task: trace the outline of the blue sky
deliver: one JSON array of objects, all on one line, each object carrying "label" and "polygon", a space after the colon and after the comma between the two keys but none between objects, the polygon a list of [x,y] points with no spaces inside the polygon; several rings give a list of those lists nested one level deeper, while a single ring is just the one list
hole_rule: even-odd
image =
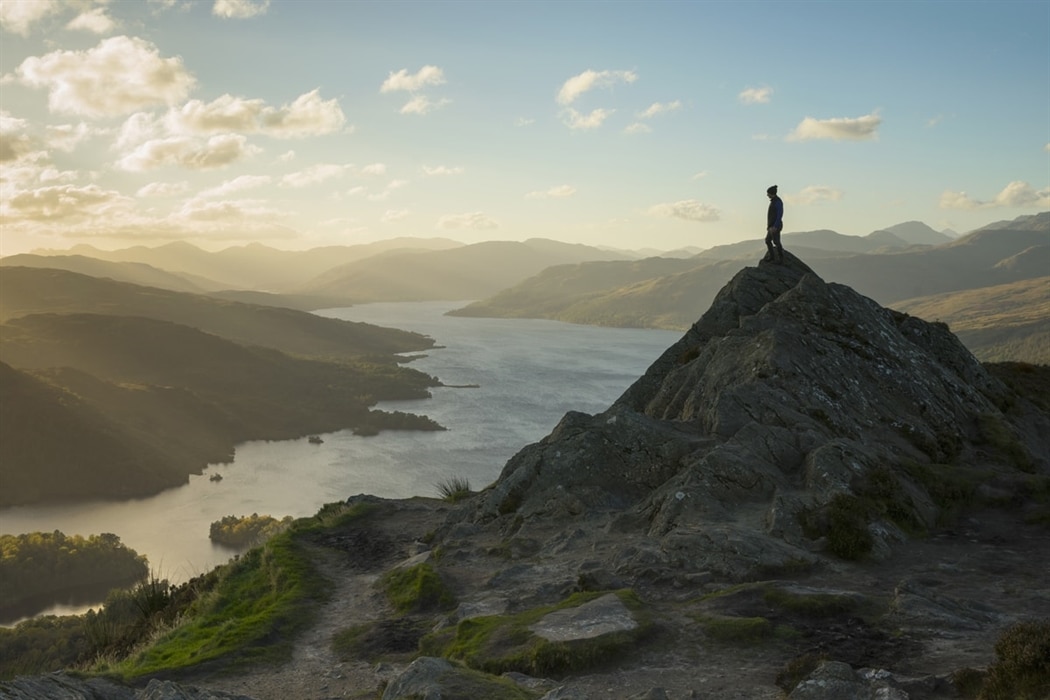
[{"label": "blue sky", "polygon": [[1050,210],[1050,1],[976,2],[680,2],[241,0],[0,0],[0,255],[88,243],[105,248],[186,240],[211,250],[252,242],[288,249],[367,242],[399,236],[444,237],[469,242],[537,237],[627,249],[705,247],[763,236],[767,185],[777,184],[786,203],[786,232],[827,228],[855,236],[913,219],[962,233],[994,221]]}]

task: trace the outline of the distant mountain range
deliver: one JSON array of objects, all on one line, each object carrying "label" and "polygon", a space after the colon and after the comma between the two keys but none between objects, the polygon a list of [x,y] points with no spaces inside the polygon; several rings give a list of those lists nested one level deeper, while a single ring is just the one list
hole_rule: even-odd
[{"label": "distant mountain range", "polygon": [[[1027,281],[1028,294],[991,297],[1011,301],[1011,314],[989,312],[989,325],[978,334],[967,331],[971,350],[981,357],[1050,363],[1050,345],[1044,341],[1050,331],[1050,316],[1039,307],[1017,302],[1021,299],[1050,296],[1046,276],[1050,268],[1050,211],[982,228],[954,240],[914,221],[861,237],[849,237],[827,230],[784,235],[784,246],[805,261],[826,280],[843,283],[887,306],[907,303],[918,309],[923,297],[969,292]],[[455,311],[451,315],[543,318],[594,325],[687,329],[740,267],[760,258],[766,250],[760,239],[710,249],[688,259],[582,263],[551,268],[517,285]],[[953,301],[942,297],[936,306],[946,321],[958,320],[960,312],[948,310],[953,305],[966,306],[972,297],[964,295]],[[939,238],[943,240],[935,245],[914,242]]]},{"label": "distant mountain range", "polygon": [[[327,346],[304,329],[310,322],[289,312],[381,301],[474,300],[455,315],[546,318],[586,324],[677,329],[688,328],[732,274],[765,254],[763,241],[755,239],[699,251],[681,250],[640,258],[646,251],[622,251],[534,238],[523,242],[493,241],[467,245],[447,239],[403,238],[365,245],[333,246],[305,251],[284,251],[256,244],[210,253],[187,243],[104,251],[88,246],[0,258],[0,270],[15,268],[59,269],[154,289],[149,293],[102,292],[100,286],[83,296],[68,279],[51,278],[50,307],[19,311],[95,312],[98,303],[113,304],[113,313],[141,314],[201,328],[240,343],[279,343],[271,346],[290,353],[311,352]],[[956,238],[913,220],[857,237],[826,230],[787,233],[784,246],[829,281],[843,282],[884,305],[909,304],[923,310],[922,298],[1032,281],[1029,296],[1038,297],[1050,264],[1050,211],[993,224]],[[1003,356],[1024,345],[1016,359],[1050,362],[1050,352],[1037,340],[1047,321],[1035,311],[1022,322],[1014,312],[991,315],[1000,324],[981,329],[980,338],[965,327],[972,351]],[[937,311],[948,323],[959,323],[964,310],[950,311],[951,297],[938,298]],[[231,324],[221,311],[238,301],[256,310]],[[169,304],[157,289],[196,294],[193,302]],[[16,284],[10,283],[0,310],[20,303]],[[999,328],[1011,339],[1003,346],[994,336]],[[277,320],[286,333],[268,332]],[[972,297],[962,296],[956,303],[965,307]],[[341,348],[346,338],[328,341]],[[16,283],[21,272],[6,277]],[[1019,303],[1019,314],[1031,306]]]}]

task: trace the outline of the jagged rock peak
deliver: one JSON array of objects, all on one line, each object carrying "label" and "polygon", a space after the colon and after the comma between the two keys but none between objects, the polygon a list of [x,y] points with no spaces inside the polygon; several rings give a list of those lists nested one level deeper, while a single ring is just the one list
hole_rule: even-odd
[{"label": "jagged rock peak", "polygon": [[[900,500],[900,518],[918,530],[933,524],[939,514],[935,502],[914,474],[978,464],[987,469],[1046,471],[1048,421],[1044,412],[1025,433],[1000,410],[1012,401],[1011,392],[982,366],[942,324],[926,322],[882,307],[848,287],[824,281],[795,256],[785,252],[783,264],[765,262],[741,270],[719,293],[708,311],[606,411],[595,416],[569,412],[549,436],[513,456],[494,485],[475,501],[470,519],[477,524],[496,523],[519,532],[588,521],[617,532],[640,534],[657,548],[643,557],[648,562],[739,577],[812,557],[821,547],[822,522],[836,497],[852,497],[877,483]],[[907,539],[898,523],[868,512],[866,551],[886,555],[893,543]],[[1006,451],[989,449],[985,435],[989,422],[1001,428],[1014,446]],[[633,564],[625,560],[620,573],[629,573]]]}]

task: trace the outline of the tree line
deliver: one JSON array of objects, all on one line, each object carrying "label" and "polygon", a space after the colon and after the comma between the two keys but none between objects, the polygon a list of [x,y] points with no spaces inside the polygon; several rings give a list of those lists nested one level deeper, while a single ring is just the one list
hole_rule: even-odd
[{"label": "tree line", "polygon": [[145,578],[150,573],[146,558],[123,544],[117,535],[106,533],[88,536],[70,535],[57,530],[51,533],[37,532],[15,535],[0,535],[0,589],[4,594],[0,604],[0,619],[31,604],[38,609],[47,607],[72,592],[85,587],[107,585],[114,587],[130,585]]}]

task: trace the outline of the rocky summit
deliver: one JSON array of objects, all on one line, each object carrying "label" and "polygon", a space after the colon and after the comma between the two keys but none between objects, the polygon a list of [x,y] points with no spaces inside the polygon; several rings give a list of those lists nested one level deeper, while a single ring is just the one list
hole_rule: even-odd
[{"label": "rocky summit", "polygon": [[[288,666],[175,679],[242,697],[514,698],[557,700],[719,698],[836,700],[873,698],[1050,697],[1050,670],[1038,650],[1050,650],[1050,430],[1045,367],[981,365],[945,326],[886,309],[848,287],[825,281],[787,252],[783,261],[743,268],[719,293],[708,311],[611,406],[601,414],[568,413],[547,437],[515,454],[492,485],[454,504],[427,498],[392,501],[358,495],[347,503],[368,503],[378,515],[339,541],[367,542],[384,556],[369,562],[353,551],[332,549],[323,558],[335,588],[318,627],[300,642]],[[375,584],[409,570],[426,583],[416,605],[395,610]],[[333,657],[332,632],[354,628],[357,650]],[[1033,672],[1031,686],[1017,694],[1008,683]]]},{"label": "rocky summit", "polygon": [[928,483],[957,478],[954,464],[981,470],[987,485],[1026,473],[1046,473],[1050,444],[1046,412],[1017,406],[1013,392],[986,370],[945,327],[886,309],[845,286],[825,282],[790,253],[783,264],[764,263],[741,270],[718,294],[710,309],[610,409],[596,416],[569,413],[546,439],[519,452],[464,518],[475,524],[497,524],[518,535],[581,523],[640,538],[635,555],[623,551],[616,570],[635,577],[657,562],[678,573],[705,572],[739,582],[799,564],[816,564],[832,548],[846,546],[827,537],[834,504],[854,503],[865,521],[853,556],[890,557],[894,543],[909,540],[907,530],[928,532],[943,514]]}]

